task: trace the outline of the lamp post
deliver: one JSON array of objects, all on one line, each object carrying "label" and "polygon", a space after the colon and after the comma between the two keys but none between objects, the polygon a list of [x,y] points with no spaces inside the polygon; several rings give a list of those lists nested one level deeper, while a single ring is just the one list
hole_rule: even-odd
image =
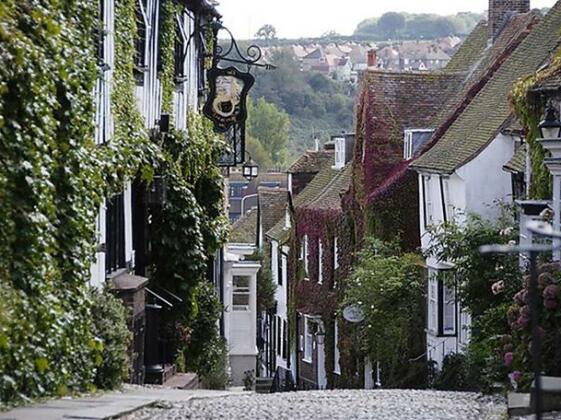
[{"label": "lamp post", "polygon": [[[540,135],[542,137],[538,140],[545,150],[550,151],[551,157],[544,160],[545,164],[553,176],[553,210],[554,214],[553,221],[553,229],[557,231],[561,230],[561,135],[561,123],[557,116],[557,112],[551,101],[547,105],[544,119],[539,125]],[[561,240],[555,237],[553,244],[554,248],[553,257],[553,261],[561,261]]]},{"label": "lamp post", "polygon": [[[538,303],[538,283],[537,260],[538,255],[545,252],[558,251],[560,245],[556,245],[538,244],[512,245],[498,245],[486,245],[479,248],[481,254],[511,254],[526,253],[529,257],[529,267],[530,279],[528,292],[532,334],[531,348],[534,379],[533,398],[536,420],[542,420],[542,409],[543,405],[542,400],[541,361],[541,339],[539,331],[540,308]],[[550,225],[546,223],[537,221],[532,221],[527,223],[526,228],[531,232],[537,235],[554,239],[561,240],[561,231],[556,230]]]}]

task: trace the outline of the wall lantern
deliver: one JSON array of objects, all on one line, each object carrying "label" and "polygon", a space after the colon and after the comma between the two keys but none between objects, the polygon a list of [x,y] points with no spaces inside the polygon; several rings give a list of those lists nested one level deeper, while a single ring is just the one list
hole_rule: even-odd
[{"label": "wall lantern", "polygon": [[561,138],[561,122],[557,117],[557,113],[550,100],[546,109],[545,118],[539,125],[540,133],[542,139],[554,139]]},{"label": "wall lantern", "polygon": [[250,159],[243,164],[242,169],[242,175],[247,179],[251,181],[253,179],[257,178],[259,175],[259,167],[255,161],[250,157]]}]

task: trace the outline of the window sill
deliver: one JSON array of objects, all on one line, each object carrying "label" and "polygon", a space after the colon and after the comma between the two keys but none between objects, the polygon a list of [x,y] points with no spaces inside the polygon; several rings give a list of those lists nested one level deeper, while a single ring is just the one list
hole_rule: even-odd
[{"label": "window sill", "polygon": [[308,359],[302,358],[302,362],[304,362],[308,364],[313,364],[313,361],[310,359]]}]

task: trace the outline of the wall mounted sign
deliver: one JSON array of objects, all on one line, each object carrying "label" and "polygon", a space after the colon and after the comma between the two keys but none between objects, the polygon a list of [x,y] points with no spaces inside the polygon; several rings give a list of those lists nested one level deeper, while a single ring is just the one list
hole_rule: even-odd
[{"label": "wall mounted sign", "polygon": [[343,310],[343,316],[346,321],[353,323],[359,323],[363,321],[364,319],[364,313],[360,306],[359,306],[355,304],[347,306]]},{"label": "wall mounted sign", "polygon": [[203,109],[204,114],[214,123],[215,130],[221,132],[225,132],[235,125],[243,125],[247,118],[247,109],[246,102],[248,93],[255,81],[254,77],[250,74],[241,72],[235,67],[230,67],[225,69],[219,68],[213,68],[208,71],[208,80],[210,89],[210,93]]}]

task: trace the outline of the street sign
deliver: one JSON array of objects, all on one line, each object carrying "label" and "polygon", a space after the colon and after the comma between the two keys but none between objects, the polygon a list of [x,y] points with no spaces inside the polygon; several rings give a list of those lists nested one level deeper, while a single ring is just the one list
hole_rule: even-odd
[{"label": "street sign", "polygon": [[343,309],[343,316],[346,321],[353,323],[359,323],[363,321],[364,319],[364,313],[362,309],[358,305],[354,304],[348,306]]}]

